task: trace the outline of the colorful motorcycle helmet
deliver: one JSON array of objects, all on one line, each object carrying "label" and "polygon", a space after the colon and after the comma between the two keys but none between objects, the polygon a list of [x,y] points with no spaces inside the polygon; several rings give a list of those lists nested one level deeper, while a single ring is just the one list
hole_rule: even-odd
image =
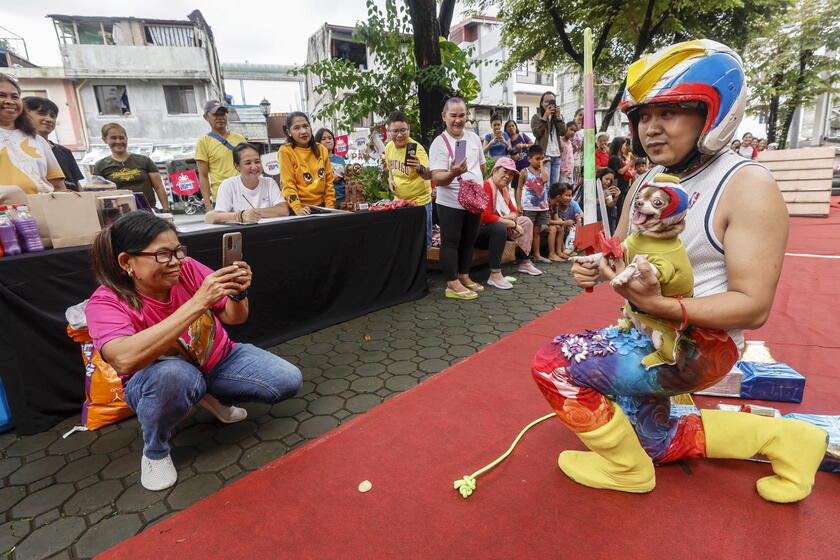
[{"label": "colorful motorcycle helmet", "polygon": [[[627,75],[627,84],[620,108],[627,114],[630,124],[633,153],[638,156],[646,156],[638,134],[638,108],[653,104],[669,104],[706,111],[705,123],[697,141],[697,149],[683,161],[699,159],[699,154],[714,154],[728,145],[744,115],[746,99],[746,83],[741,58],[729,47],[708,39],[681,42],[642,58],[630,65]],[[678,166],[671,166],[669,170],[676,171]]]}]

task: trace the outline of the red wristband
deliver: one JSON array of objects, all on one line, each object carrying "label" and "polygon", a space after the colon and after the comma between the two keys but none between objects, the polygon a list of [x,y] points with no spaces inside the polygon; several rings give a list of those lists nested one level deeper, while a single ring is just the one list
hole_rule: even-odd
[{"label": "red wristband", "polygon": [[683,331],[688,327],[689,321],[687,310],[684,304],[682,296],[673,296],[678,302],[682,310],[683,319],[682,324],[678,330]]}]

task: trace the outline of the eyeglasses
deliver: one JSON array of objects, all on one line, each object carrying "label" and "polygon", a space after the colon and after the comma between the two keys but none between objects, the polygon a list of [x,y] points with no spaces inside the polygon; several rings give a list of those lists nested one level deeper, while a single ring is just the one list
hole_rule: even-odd
[{"label": "eyeglasses", "polygon": [[408,132],[408,128],[400,128],[398,129],[390,129],[390,131],[389,131],[392,135],[403,134],[407,133]]},{"label": "eyeglasses", "polygon": [[164,249],[154,252],[136,252],[131,254],[138,256],[154,256],[157,263],[166,264],[172,261],[173,256],[179,260],[183,260],[187,257],[188,247],[183,245],[180,245],[173,250]]}]

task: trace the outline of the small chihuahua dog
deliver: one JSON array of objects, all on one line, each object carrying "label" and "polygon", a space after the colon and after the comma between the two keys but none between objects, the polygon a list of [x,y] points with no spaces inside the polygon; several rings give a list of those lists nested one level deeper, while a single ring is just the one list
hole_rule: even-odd
[{"label": "small chihuahua dog", "polygon": [[[664,174],[657,174],[653,181],[641,187],[633,204],[631,219],[633,233],[623,242],[626,268],[611,281],[612,286],[626,285],[633,277],[641,274],[640,270],[650,271],[659,279],[662,295],[669,297],[692,297],[694,285],[693,271],[684,247],[678,236],[685,230],[685,216],[688,209],[688,196],[676,177]],[[622,309],[626,319],[622,326],[627,328],[634,327],[650,338],[656,351],[642,358],[641,363],[647,368],[659,365],[676,363],[680,352],[680,338],[682,331],[670,322],[644,313],[628,302]]]},{"label": "small chihuahua dog", "polygon": [[[641,188],[633,206],[631,221],[633,232],[641,236],[660,239],[675,239],[685,230],[684,212],[676,216],[679,221],[675,221],[673,212],[675,204],[672,204],[672,195],[658,185],[656,181],[668,176],[661,174],[655,178],[654,183],[648,183]],[[634,275],[639,276],[638,270],[640,266],[651,266],[645,254],[637,254],[623,272],[615,277],[611,282],[614,287],[626,284]],[[661,281],[658,269],[654,266],[653,271]]]}]

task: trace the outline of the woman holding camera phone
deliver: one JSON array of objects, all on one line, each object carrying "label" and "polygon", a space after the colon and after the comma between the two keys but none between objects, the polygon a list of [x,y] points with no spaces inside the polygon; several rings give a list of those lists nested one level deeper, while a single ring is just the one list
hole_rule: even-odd
[{"label": "woman holding camera phone", "polygon": [[566,131],[566,123],[556,104],[556,97],[554,93],[546,90],[541,96],[540,105],[531,120],[531,128],[536,138],[536,144],[542,147],[547,159],[550,159],[549,166],[549,185],[560,181],[561,152],[560,141]]},{"label": "woman holding camera phone", "polygon": [[447,282],[445,297],[462,300],[475,300],[484,287],[469,278],[473,249],[478,233],[481,214],[467,211],[459,202],[460,180],[482,184],[485,167],[485,157],[481,140],[474,132],[466,129],[467,119],[467,108],[463,98],[449,98],[444,104],[442,117],[447,129],[434,140],[430,147],[429,156],[432,179],[437,186],[437,213],[441,231],[440,263]]},{"label": "woman holding camera phone", "polygon": [[222,324],[239,324],[246,321],[249,313],[247,290],[251,286],[252,270],[243,260],[215,271],[187,256],[187,248],[180,243],[174,225],[147,212],[135,211],[124,216],[98,234],[91,249],[91,265],[99,286],[92,295],[85,310],[89,331],[95,348],[122,379],[126,403],[137,413],[144,443],[139,480],[147,490],[162,490],[176,484],[177,472],[171,458],[169,441],[176,426],[196,403],[205,408],[226,424],[246,419],[247,411],[232,405],[244,401],[257,401],[272,404],[291,397],[300,389],[302,378],[299,369],[276,355],[248,344],[234,344]]}]

